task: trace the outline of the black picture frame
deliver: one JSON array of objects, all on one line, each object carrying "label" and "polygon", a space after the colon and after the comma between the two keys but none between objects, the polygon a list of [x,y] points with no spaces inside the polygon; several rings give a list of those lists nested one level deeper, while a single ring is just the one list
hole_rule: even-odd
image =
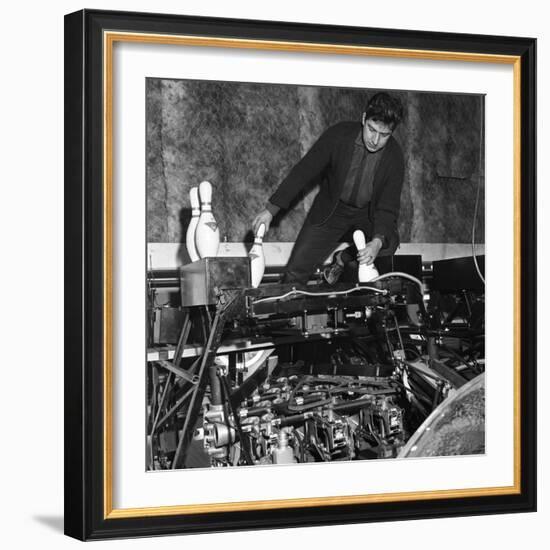
[{"label": "black picture frame", "polygon": [[[536,40],[532,38],[489,36],[227,19],[142,13],[84,10],[65,16],[65,531],[67,535],[83,540],[252,529],[259,529],[534,511],[536,506],[536,197]],[[111,215],[104,207],[104,35],[105,31],[178,36],[189,36],[396,49],[425,52],[461,52],[465,54],[513,56],[519,69],[520,111],[519,148],[519,257],[515,260],[519,269],[520,291],[518,318],[520,328],[519,447],[520,470],[517,490],[510,494],[491,494],[476,496],[328,505],[159,515],[143,513],[133,517],[113,514],[109,507],[110,491],[106,474],[105,403],[111,396],[105,383],[104,360],[105,333],[112,329],[105,308],[105,295],[112,291],[105,284],[105,221]]]}]

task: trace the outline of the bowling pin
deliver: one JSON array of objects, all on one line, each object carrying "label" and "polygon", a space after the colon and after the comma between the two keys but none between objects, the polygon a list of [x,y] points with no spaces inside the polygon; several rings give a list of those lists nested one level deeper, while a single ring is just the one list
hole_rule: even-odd
[{"label": "bowling pin", "polygon": [[[370,265],[364,264],[359,264],[358,273],[358,278],[359,282],[366,282],[370,281],[378,276],[379,274],[376,268],[372,262]],[[366,245],[365,237],[364,233],[360,230],[356,230],[353,234],[353,239],[358,251],[364,249]]]},{"label": "bowling pin", "polygon": [[261,223],[255,237],[254,244],[249,253],[251,274],[251,284],[254,288],[258,287],[262,279],[265,269],[265,260],[263,248],[263,238],[265,234],[265,224]]},{"label": "bowling pin", "polygon": [[192,212],[192,216],[186,232],[186,245],[189,256],[192,263],[200,259],[195,244],[195,233],[201,211],[198,193],[198,187],[192,187],[190,191],[190,200]]},{"label": "bowling pin", "polygon": [[201,204],[201,213],[199,217],[195,233],[195,243],[198,254],[201,258],[208,257],[217,257],[220,240],[220,234],[218,226],[213,214],[211,205],[212,197],[212,185],[207,181],[202,181],[199,186],[199,193]]}]

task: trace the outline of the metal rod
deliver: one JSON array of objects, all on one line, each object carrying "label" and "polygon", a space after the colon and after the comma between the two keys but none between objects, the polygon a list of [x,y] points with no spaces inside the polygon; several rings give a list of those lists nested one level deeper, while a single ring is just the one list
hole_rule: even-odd
[{"label": "metal rod", "polygon": [[195,384],[196,382],[192,374],[185,370],[168,361],[164,360],[160,360],[155,362],[160,366],[166,369],[177,376],[184,379],[188,382]]},{"label": "metal rod", "polygon": [[181,406],[189,397],[195,388],[192,387],[177,401],[165,415],[158,423],[157,426],[162,426]]},{"label": "metal rod", "polygon": [[194,426],[197,420],[208,381],[208,369],[214,362],[216,356],[216,352],[221,342],[221,338],[225,322],[225,317],[232,311],[234,306],[239,303],[244,291],[240,290],[236,292],[222,294],[220,301],[218,304],[215,316],[213,320],[203,354],[198,374],[197,385],[192,388],[192,392],[191,401],[189,405],[172,465],[172,469],[177,469],[180,465],[185,463],[185,459],[192,436]]},{"label": "metal rod", "polygon": [[191,327],[191,323],[190,316],[189,312],[187,312],[180,334],[177,345],[175,351],[174,356],[172,361],[175,367],[178,367],[182,359],[183,349],[188,339]]},{"label": "metal rod", "polygon": [[234,424],[241,442],[241,446],[247,465],[253,465],[254,463],[251,454],[250,443],[249,439],[244,436],[240,422],[238,412],[234,406],[230,398],[231,392],[229,382],[227,376],[221,376],[218,374],[219,379],[223,386],[225,392],[226,400],[229,404],[233,418]]},{"label": "metal rod", "polygon": [[166,398],[173,374],[169,373],[161,398],[153,424],[150,434],[151,438],[154,435],[158,422],[159,417]]}]

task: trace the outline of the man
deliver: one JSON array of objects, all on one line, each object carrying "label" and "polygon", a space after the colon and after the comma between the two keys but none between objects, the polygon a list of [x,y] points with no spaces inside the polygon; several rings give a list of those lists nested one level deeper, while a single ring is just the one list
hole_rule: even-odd
[{"label": "man", "polygon": [[[403,151],[392,135],[403,116],[403,108],[398,98],[382,92],[373,96],[367,104],[360,122],[342,122],[326,130],[303,158],[297,163],[270,198],[266,208],[253,221],[254,232],[264,222],[267,231],[274,216],[282,209],[287,209],[299,193],[310,183],[320,181],[320,188],[296,241],[282,281],[306,284],[310,276],[336,247],[343,236],[352,230],[361,229],[365,234],[368,242],[365,248],[357,253],[357,260],[361,263],[371,264],[378,255],[392,255],[399,244],[397,227],[404,170]],[[336,258],[325,277],[330,284],[336,281],[351,253],[349,249]]]}]

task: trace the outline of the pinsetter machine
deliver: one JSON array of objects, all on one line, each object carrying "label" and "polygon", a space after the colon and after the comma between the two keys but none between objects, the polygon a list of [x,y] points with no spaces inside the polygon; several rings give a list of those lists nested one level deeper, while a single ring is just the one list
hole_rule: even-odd
[{"label": "pinsetter machine", "polygon": [[[251,287],[250,260],[246,257],[207,257],[182,267],[176,275],[149,272],[149,332],[147,396],[147,466],[149,470],[299,463],[397,457],[421,425],[460,389],[484,372],[484,289],[472,272],[471,257],[452,264],[423,264],[421,256],[398,256],[379,260],[380,277],[368,283],[345,282],[330,286],[314,281],[302,287],[269,282],[269,272],[257,288]],[[159,307],[154,296],[162,285],[177,287],[179,302]],[[476,424],[477,441],[465,451],[453,446],[452,454],[484,452],[483,430]]]}]

